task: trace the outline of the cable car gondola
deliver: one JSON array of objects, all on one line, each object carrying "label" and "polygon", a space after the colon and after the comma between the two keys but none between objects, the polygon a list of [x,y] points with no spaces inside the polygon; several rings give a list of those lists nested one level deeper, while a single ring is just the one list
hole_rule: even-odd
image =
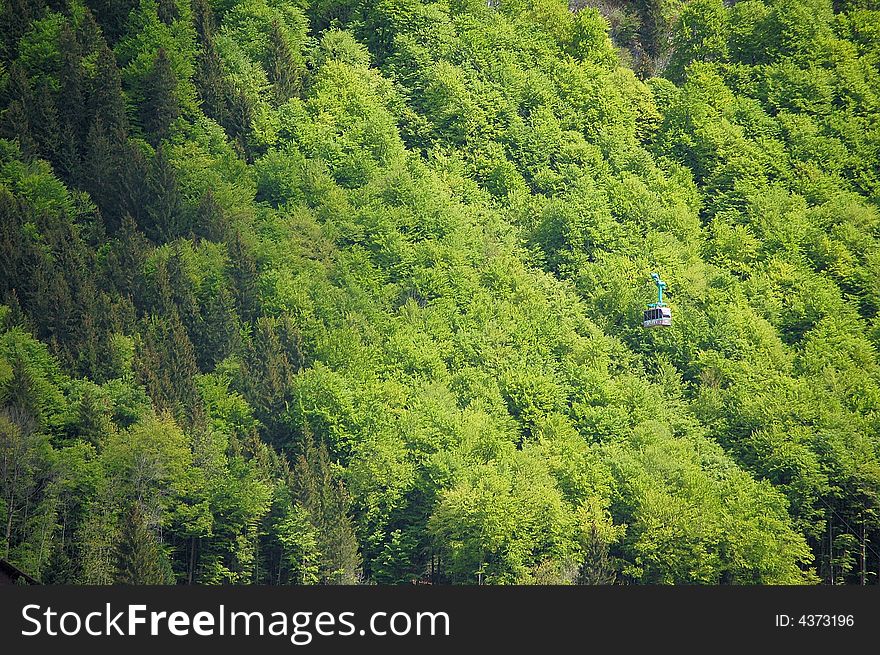
[{"label": "cable car gondola", "polygon": [[671,310],[663,301],[663,291],[666,287],[666,283],[662,281],[657,273],[652,273],[651,277],[657,288],[658,295],[657,302],[648,304],[648,309],[644,310],[643,325],[644,328],[649,328],[665,326],[671,326],[672,323]]}]

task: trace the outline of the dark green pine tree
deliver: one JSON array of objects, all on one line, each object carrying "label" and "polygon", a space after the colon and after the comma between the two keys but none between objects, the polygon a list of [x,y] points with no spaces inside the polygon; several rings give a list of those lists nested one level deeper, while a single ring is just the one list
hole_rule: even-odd
[{"label": "dark green pine tree", "polygon": [[55,97],[56,93],[47,77],[41,76],[34,86],[32,97],[32,102],[29,106],[29,124],[41,156],[54,164],[57,159],[57,155],[60,145],[58,117]]},{"label": "dark green pine tree", "polygon": [[16,355],[11,364],[11,383],[6,384],[4,404],[6,408],[14,409],[15,421],[23,431],[34,431],[39,430],[44,417],[39,402],[41,396],[33,375],[23,355]]},{"label": "dark green pine tree", "polygon": [[[101,309],[106,317],[106,321],[110,334],[134,334],[137,330],[138,312],[131,297],[114,295],[102,290],[99,294]],[[120,358],[116,348],[107,347],[102,353],[103,368],[106,372],[101,379],[112,379],[128,372],[126,361]]]},{"label": "dark green pine tree", "polygon": [[143,321],[140,331],[143,336],[139,349],[137,367],[148,394],[158,409],[170,411],[180,423],[188,428],[200,427],[204,421],[204,409],[201,397],[194,377],[199,373],[193,346],[175,310],[164,316],[150,316]]},{"label": "dark green pine tree", "polygon": [[142,320],[138,331],[142,338],[138,345],[137,360],[136,364],[140,375],[141,381],[154,406],[160,410],[167,410],[176,415],[181,414],[176,402],[176,394],[171,377],[171,372],[164,367],[167,357],[168,348],[167,344],[171,330],[167,317],[150,315]]},{"label": "dark green pine tree", "polygon": [[121,82],[114,55],[103,39],[99,38],[96,72],[89,84],[90,89],[88,105],[91,121],[85,143],[83,185],[100,209],[107,233],[113,233],[119,227],[124,213],[123,205],[119,201],[118,187],[120,174],[132,165],[127,161],[125,167],[118,168],[120,157],[128,133],[128,123],[124,105]]},{"label": "dark green pine tree", "polygon": [[131,140],[124,140],[116,144],[113,153],[113,167],[115,174],[112,179],[116,201],[115,212],[120,218],[118,223],[122,224],[126,215],[132,218],[137,226],[145,226],[149,221],[147,209],[151,201],[151,193],[146,183],[151,173],[150,163],[142,148],[135,142]]},{"label": "dark green pine tree", "polygon": [[227,273],[235,300],[238,313],[243,321],[250,322],[256,318],[258,311],[257,276],[257,265],[250,248],[245,242],[240,231],[236,231],[232,238],[227,245],[228,256]]},{"label": "dark green pine tree", "polygon": [[[16,291],[23,310],[33,318],[33,323],[38,334],[44,334],[46,320],[45,313],[40,309],[46,309],[46,302],[37,297],[35,289],[39,286],[44,289],[48,286],[51,264],[39,241],[22,229],[25,223],[34,220],[25,204],[12,200],[13,211],[21,213],[14,214],[13,233],[16,250],[14,259],[8,260],[17,263],[13,275],[7,278],[12,281],[9,286]],[[0,201],[0,208],[4,205]]]},{"label": "dark green pine tree", "polygon": [[59,337],[70,358],[77,363],[76,370],[79,374],[92,375],[96,372],[97,351],[104,339],[101,334],[102,318],[97,309],[97,287],[95,281],[94,251],[83,240],[78,229],[66,216],[61,215],[51,229],[47,229],[45,239],[53,253],[57,275],[62,277],[69,291],[70,307],[58,320],[64,322],[66,333]]},{"label": "dark green pine tree", "polygon": [[97,51],[101,43],[105,42],[99,25],[95,19],[94,15],[87,6],[79,19],[76,34],[81,47],[82,56],[91,58],[91,54]]},{"label": "dark green pine tree", "polygon": [[305,359],[303,351],[301,333],[293,318],[286,313],[279,316],[274,319],[279,341],[283,350],[286,354],[295,372],[301,371],[305,364]]},{"label": "dark green pine tree", "polygon": [[80,145],[75,128],[71,123],[65,120],[61,124],[59,130],[59,139],[60,145],[56,157],[58,174],[70,187],[77,187],[83,171],[80,158]]},{"label": "dark green pine tree", "polygon": [[0,295],[5,296],[20,287],[26,280],[25,263],[20,223],[21,213],[15,198],[4,185],[0,190]]},{"label": "dark green pine tree", "polygon": [[147,308],[149,312],[158,316],[163,316],[177,311],[173,298],[173,296],[167,262],[164,258],[156,262],[155,270],[147,286]]},{"label": "dark green pine tree", "polygon": [[18,51],[18,43],[33,21],[38,18],[42,12],[42,3],[38,0],[4,0],[0,14],[0,53],[3,61],[11,61],[15,59]]},{"label": "dark green pine tree", "polygon": [[30,317],[24,310],[19,300],[17,290],[13,289],[2,294],[2,304],[6,305],[9,310],[6,316],[4,325],[7,329],[18,326],[22,328],[25,332],[36,333],[36,327]]},{"label": "dark green pine tree", "polygon": [[118,209],[113,181],[116,172],[113,166],[113,146],[110,135],[103,120],[98,118],[92,122],[86,139],[83,166],[83,188],[88,192],[100,211],[104,221],[105,231],[112,234],[119,226]]},{"label": "dark green pine tree", "polygon": [[176,172],[163,147],[159,147],[152,163],[147,181],[149,197],[146,213],[148,218],[142,230],[153,240],[158,243],[163,243],[188,234],[188,227],[184,211],[183,201],[178,188]]},{"label": "dark green pine tree", "polygon": [[17,142],[24,161],[29,161],[38,156],[38,146],[31,133],[27,113],[24,102],[16,100],[10,103],[2,116],[2,124],[0,124],[0,136]]},{"label": "dark green pine tree", "polygon": [[197,430],[204,429],[205,419],[205,411],[202,397],[196,382],[196,377],[199,371],[194,348],[184,326],[176,316],[172,315],[171,325],[172,329],[170,348],[165,365],[172,369],[173,374],[172,379],[179,402],[183,408],[182,425],[190,430]]},{"label": "dark green pine tree", "polygon": [[71,547],[62,541],[55,546],[44,571],[41,577],[41,583],[49,585],[75,584],[78,582],[77,577],[77,569],[76,554]]},{"label": "dark green pine tree", "polygon": [[152,68],[145,78],[142,87],[142,99],[140,105],[140,115],[141,123],[151,143],[156,145],[168,135],[172,123],[178,117],[180,109],[177,94],[177,78],[172,68],[170,60],[164,48],[160,48],[157,53]]},{"label": "dark green pine tree", "polygon": [[149,253],[149,242],[138,229],[133,218],[127,213],[123,218],[120,228],[115,237],[111,242],[104,263],[103,277],[104,281],[103,288],[116,291],[121,297],[126,297],[143,302],[143,276],[144,266]]},{"label": "dark green pine tree", "polygon": [[201,336],[204,330],[204,324],[199,301],[193,281],[185,269],[182,250],[179,243],[174,243],[171,255],[164,263],[165,275],[167,279],[167,288],[165,292],[167,296],[166,303],[169,307],[168,311],[173,307],[183,324],[192,343],[202,342]]},{"label": "dark green pine tree", "polygon": [[234,352],[238,352],[241,344],[239,325],[239,318],[235,310],[233,298],[225,287],[220,286],[215,292],[209,294],[203,305],[203,328],[198,342],[194,344],[197,356],[197,362],[200,370],[207,371],[213,370],[218,363]]},{"label": "dark green pine tree", "polygon": [[584,545],[584,559],[580,567],[577,578],[577,583],[583,585],[612,585],[616,579],[616,573],[613,561],[611,557],[608,545],[602,538],[595,522],[593,522]]},{"label": "dark green pine tree", "polygon": [[195,213],[195,222],[193,229],[196,236],[215,242],[222,242],[227,240],[230,229],[224,208],[217,201],[211,189],[209,189],[203,193]]},{"label": "dark green pine tree", "polygon": [[256,416],[265,427],[265,438],[271,442],[282,443],[287,436],[287,429],[283,417],[290,399],[290,392],[296,370],[280,337],[277,320],[271,317],[260,317],[255,323],[253,333],[246,346],[244,366],[245,393],[248,400],[254,408]]},{"label": "dark green pine tree", "polygon": [[21,153],[26,160],[39,156],[39,145],[34,135],[30,118],[30,108],[34,103],[34,97],[29,80],[23,69],[17,62],[13,62],[9,69],[5,92],[8,104],[5,111],[0,114],[0,136],[18,142]]},{"label": "dark green pine tree", "polygon": [[270,47],[268,69],[269,80],[273,83],[275,99],[278,104],[282,104],[299,92],[303,70],[301,65],[294,59],[286,40],[279,21],[276,19],[271,22],[269,39]]},{"label": "dark green pine tree", "polygon": [[92,117],[93,121],[102,121],[108,132],[115,135],[118,140],[127,137],[128,122],[125,110],[121,78],[113,51],[109,49],[104,39],[100,38],[97,50],[98,51],[95,67],[95,73],[89,83],[89,112]]},{"label": "dark green pine tree", "polygon": [[74,32],[66,22],[61,30],[59,47],[61,63],[59,75],[60,89],[58,105],[60,145],[57,164],[59,171],[64,180],[76,187],[82,175],[81,164],[82,145],[87,131],[83,78],[81,62],[82,58],[81,48]]},{"label": "dark green pine tree", "polygon": [[191,6],[193,21],[199,43],[203,44],[212,38],[215,25],[210,0],[192,0]]},{"label": "dark green pine tree", "polygon": [[102,374],[102,353],[107,349],[109,336],[103,328],[102,324],[106,317],[95,312],[86,310],[81,312],[79,316],[75,340],[70,345],[76,352],[75,357],[76,365],[75,370],[77,374],[98,382],[104,381]]},{"label": "dark green pine tree", "polygon": [[166,584],[171,583],[170,568],[166,554],[154,532],[150,527],[141,502],[136,500],[131,503],[123,516],[117,552],[117,582],[122,584],[137,585]]},{"label": "dark green pine tree", "polygon": [[86,0],[86,4],[92,11],[102,29],[104,37],[111,45],[116,43],[124,33],[130,12],[139,4],[141,0]]},{"label": "dark green pine tree", "polygon": [[38,336],[42,339],[53,342],[55,353],[65,364],[72,367],[74,363],[67,348],[63,347],[68,343],[74,329],[74,304],[69,284],[57,266],[44,256],[39,259],[32,273],[32,280],[28,291],[26,309],[35,320],[38,326]]},{"label": "dark green pine tree", "polygon": [[295,492],[299,503],[306,509],[317,532],[321,557],[320,575],[323,582],[331,584],[354,584],[358,580],[361,563],[357,541],[350,513],[350,499],[344,485],[333,473],[327,448],[323,441],[317,443],[306,425],[300,445],[301,451],[293,467]]},{"label": "dark green pine tree", "polygon": [[158,0],[157,14],[160,20],[167,25],[171,25],[174,21],[178,19],[180,15],[176,0]]},{"label": "dark green pine tree", "polygon": [[199,47],[196,58],[196,71],[194,80],[201,102],[201,106],[205,115],[222,125],[226,124],[229,114],[224,86],[220,57],[213,39],[214,23],[209,0],[193,0],[193,16],[198,39]]},{"label": "dark green pine tree", "polygon": [[84,386],[83,392],[76,406],[76,415],[77,419],[75,425],[77,436],[97,445],[98,445],[111,427],[107,415],[107,409],[92,385]]},{"label": "dark green pine tree", "polygon": [[254,113],[253,103],[243,88],[236,84],[224,81],[223,87],[224,105],[227,111],[221,123],[229,136],[238,155],[249,163],[252,163],[249,140]]}]

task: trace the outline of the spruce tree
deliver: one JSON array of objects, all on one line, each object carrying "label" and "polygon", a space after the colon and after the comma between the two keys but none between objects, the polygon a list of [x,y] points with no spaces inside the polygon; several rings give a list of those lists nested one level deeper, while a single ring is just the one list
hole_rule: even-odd
[{"label": "spruce tree", "polygon": [[245,355],[244,370],[245,389],[248,400],[254,408],[256,416],[265,427],[266,440],[279,442],[287,434],[282,418],[289,400],[294,375],[296,371],[281,340],[276,319],[269,317],[260,317],[255,324],[252,336],[247,344]]},{"label": "spruce tree", "polygon": [[590,526],[584,546],[584,559],[580,567],[576,583],[583,585],[609,585],[615,582],[616,574],[613,562],[610,556],[608,544],[603,540],[595,520]]},{"label": "spruce tree", "polygon": [[203,193],[195,213],[195,223],[192,229],[197,236],[215,242],[221,242],[226,240],[229,232],[229,227],[225,211],[214,195],[212,190],[208,189]]},{"label": "spruce tree", "polygon": [[76,33],[83,57],[90,57],[92,53],[98,50],[100,44],[105,42],[100,27],[95,19],[94,15],[87,6],[78,20]]},{"label": "spruce tree", "polygon": [[101,26],[104,36],[110,45],[115,44],[124,33],[130,12],[138,5],[140,0],[87,0],[86,4],[91,10]]},{"label": "spruce tree", "polygon": [[55,164],[59,147],[59,133],[58,114],[55,97],[55,93],[48,78],[40,77],[34,86],[32,96],[32,101],[28,108],[31,133],[36,141],[40,156]]},{"label": "spruce tree", "polygon": [[180,15],[176,0],[158,0],[157,14],[160,20],[167,25],[171,25],[174,21],[178,19]]},{"label": "spruce tree", "polygon": [[157,409],[170,411],[181,425],[191,428],[201,426],[204,419],[204,407],[196,382],[196,377],[199,373],[193,346],[176,311],[172,310],[169,314],[161,316],[150,316],[142,322],[143,338],[139,348],[137,367],[148,394]]},{"label": "spruce tree", "polygon": [[93,444],[98,445],[110,429],[109,421],[106,408],[101,398],[92,385],[85,385],[76,407],[76,428],[78,436],[87,440]]},{"label": "spruce tree", "polygon": [[236,303],[236,307],[242,320],[249,322],[255,320],[258,310],[257,279],[257,268],[255,259],[251,253],[251,249],[245,242],[240,231],[236,231],[232,238],[227,244],[228,255],[227,274]]},{"label": "spruce tree", "polygon": [[224,100],[223,101],[226,112],[221,124],[229,136],[238,155],[243,159],[251,163],[251,154],[249,144],[249,137],[254,114],[253,102],[241,86],[233,82],[228,82],[224,80],[223,87]]},{"label": "spruce tree", "polygon": [[149,160],[137,143],[131,140],[116,141],[113,157],[113,169],[115,173],[112,179],[116,201],[116,212],[121,218],[120,225],[126,215],[134,220],[135,224],[144,228],[148,222],[148,210],[151,200],[149,185],[145,183],[151,173],[151,168]]},{"label": "spruce tree", "polygon": [[306,510],[317,532],[319,549],[321,553],[320,576],[323,582],[333,584],[352,584],[357,581],[361,564],[357,541],[350,515],[350,500],[344,485],[332,472],[328,451],[322,439],[317,443],[306,425],[301,443],[301,453],[297,458],[294,466],[295,486],[299,502]]},{"label": "spruce tree", "polygon": [[6,0],[3,4],[0,20],[0,52],[4,61],[10,61],[14,59],[18,50],[18,43],[21,37],[27,30],[33,20],[37,19],[42,12],[42,7],[39,0]]},{"label": "spruce tree", "polygon": [[143,271],[149,250],[149,243],[142,233],[138,230],[136,223],[130,214],[124,214],[120,228],[109,246],[105,261],[104,277],[105,281],[104,288],[114,290],[122,297],[128,297],[142,301]]},{"label": "spruce tree", "polygon": [[21,213],[15,198],[7,188],[0,186],[0,293],[6,294],[12,292],[21,284],[26,281],[26,273],[24,269],[23,248],[20,224]]},{"label": "spruce tree", "polygon": [[194,283],[185,269],[184,257],[179,243],[175,243],[171,254],[165,264],[169,286],[170,300],[177,312],[186,329],[190,339],[195,345],[204,329],[204,325]]},{"label": "spruce tree", "polygon": [[114,55],[102,37],[99,42],[95,76],[90,80],[89,105],[90,124],[84,146],[83,184],[101,210],[106,230],[111,233],[118,229],[125,210],[118,191],[119,179],[131,166],[131,162],[125,162],[125,167],[119,167],[121,157],[120,152],[127,137],[128,123],[124,105],[121,82]]},{"label": "spruce tree", "polygon": [[4,396],[4,407],[12,410],[6,413],[14,418],[13,422],[24,432],[28,433],[38,430],[44,418],[39,402],[40,396],[37,382],[24,356],[20,355],[15,357],[11,363],[11,380],[6,387]]},{"label": "spruce tree", "polygon": [[213,40],[214,23],[209,0],[195,0],[193,4],[194,21],[199,44],[199,49],[196,56],[196,72],[194,80],[201,102],[201,106],[205,115],[224,126],[228,118],[227,98],[224,89],[224,84],[219,53]]},{"label": "spruce tree", "polygon": [[140,116],[142,125],[150,141],[155,145],[167,136],[172,122],[178,117],[180,109],[177,94],[177,78],[172,68],[170,60],[164,48],[160,48],[157,53],[152,68],[145,78],[142,88],[142,98],[140,106]]},{"label": "spruce tree", "polygon": [[294,59],[278,20],[276,19],[271,22],[269,39],[270,49],[267,73],[274,86],[275,99],[278,104],[282,104],[295,95],[299,90],[301,79],[301,67]]},{"label": "spruce tree", "polygon": [[129,506],[122,519],[120,538],[117,549],[117,582],[122,584],[137,585],[146,585],[165,584],[170,583],[169,568],[164,550],[149,525],[141,501],[135,500]]},{"label": "spruce tree", "polygon": [[101,354],[107,349],[107,335],[100,324],[103,317],[95,311],[86,310],[79,313],[76,337],[71,343],[71,349],[75,349],[75,357],[76,365],[75,370],[77,374],[98,382],[103,382],[102,371]]},{"label": "spruce tree", "polygon": [[152,163],[147,181],[149,196],[147,211],[148,220],[143,227],[145,232],[150,238],[159,243],[163,243],[187,234],[187,227],[185,223],[183,200],[178,189],[176,171],[167,156],[164,147],[159,147]]},{"label": "spruce tree", "polygon": [[99,42],[95,74],[90,83],[89,102],[89,112],[92,117],[93,121],[102,121],[107,131],[118,139],[122,139],[127,135],[128,125],[124,102],[121,78],[114,53],[102,38]]},{"label": "spruce tree", "polygon": [[10,67],[5,92],[9,103],[5,111],[0,116],[0,137],[18,141],[20,150],[25,159],[29,159],[39,156],[39,145],[34,135],[30,118],[30,108],[34,103],[30,82],[21,66],[15,61]]},{"label": "spruce tree", "polygon": [[225,287],[221,286],[214,292],[209,294],[203,306],[203,325],[201,337],[195,345],[199,369],[205,371],[213,370],[218,363],[234,352],[238,352],[241,344],[239,328],[239,319],[234,306],[234,302],[231,295]]},{"label": "spruce tree", "polygon": [[113,147],[103,119],[97,118],[90,127],[86,140],[83,167],[83,185],[99,209],[104,220],[106,232],[113,233],[118,227],[118,211],[113,184],[113,179],[115,172],[113,165]]},{"label": "spruce tree", "polygon": [[80,168],[82,145],[85,135],[86,115],[81,61],[82,57],[81,48],[74,32],[66,22],[61,31],[60,42],[61,69],[59,73],[60,91],[58,102],[60,148],[58,160],[60,174],[69,183],[76,186],[82,175]]}]

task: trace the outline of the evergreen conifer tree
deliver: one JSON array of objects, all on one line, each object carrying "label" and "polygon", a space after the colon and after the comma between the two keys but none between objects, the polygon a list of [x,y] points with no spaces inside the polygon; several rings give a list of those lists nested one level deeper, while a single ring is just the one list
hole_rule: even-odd
[{"label": "evergreen conifer tree", "polygon": [[137,585],[147,585],[166,584],[170,582],[169,569],[167,562],[167,557],[153,531],[148,524],[141,501],[134,500],[129,506],[122,519],[117,555],[117,582],[122,584]]},{"label": "evergreen conifer tree", "polygon": [[140,108],[140,114],[142,125],[150,141],[155,145],[159,144],[161,140],[167,137],[172,122],[178,117],[180,109],[177,94],[177,78],[172,68],[170,60],[164,48],[160,48],[157,52],[152,68],[144,80]]},{"label": "evergreen conifer tree", "polygon": [[301,453],[297,458],[293,469],[298,500],[307,511],[317,532],[319,549],[322,554],[320,576],[324,582],[332,584],[352,584],[357,581],[361,564],[357,541],[350,514],[350,499],[344,486],[332,472],[327,448],[323,441],[316,442],[310,431],[306,426],[301,443]]}]

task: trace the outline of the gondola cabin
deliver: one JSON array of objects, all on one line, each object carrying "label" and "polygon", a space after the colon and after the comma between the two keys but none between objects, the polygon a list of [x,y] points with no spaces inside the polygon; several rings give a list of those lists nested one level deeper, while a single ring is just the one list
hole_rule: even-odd
[{"label": "gondola cabin", "polygon": [[650,308],[644,311],[643,326],[645,328],[664,326],[671,326],[672,322],[671,313],[671,308],[664,306]]},{"label": "gondola cabin", "polygon": [[643,328],[664,327],[672,326],[671,308],[667,306],[663,300],[663,292],[667,285],[662,281],[658,273],[652,273],[651,277],[657,289],[657,298],[656,302],[648,304],[648,309],[644,310],[643,324]]}]

